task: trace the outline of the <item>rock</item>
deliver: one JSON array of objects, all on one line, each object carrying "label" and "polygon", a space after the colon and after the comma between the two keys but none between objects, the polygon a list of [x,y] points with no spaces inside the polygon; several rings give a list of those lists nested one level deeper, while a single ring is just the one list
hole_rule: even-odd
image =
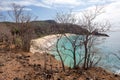
[{"label": "rock", "polygon": [[81,75],[83,74],[83,73],[80,69],[77,73]]},{"label": "rock", "polygon": [[2,66],[4,66],[4,64],[0,64],[0,68]]},{"label": "rock", "polygon": [[87,77],[86,80],[94,80],[92,79]]},{"label": "rock", "polygon": [[31,80],[30,74],[28,74],[24,76],[24,80]]},{"label": "rock", "polygon": [[59,77],[57,80],[61,80]]},{"label": "rock", "polygon": [[39,64],[34,64],[33,67],[35,71],[40,71],[41,69],[41,65]]},{"label": "rock", "polygon": [[46,78],[47,76],[47,79],[51,79],[51,74],[47,74]]},{"label": "rock", "polygon": [[86,78],[86,80],[91,80],[88,78]]},{"label": "rock", "polygon": [[73,80],[77,80],[76,76],[74,79],[73,77]]},{"label": "rock", "polygon": [[70,76],[70,73],[66,73],[65,76]]},{"label": "rock", "polygon": [[120,70],[119,70],[115,72],[115,75],[120,75]]},{"label": "rock", "polygon": [[0,74],[4,72],[2,71],[0,71]]},{"label": "rock", "polygon": [[12,80],[22,80],[20,78],[16,77]]},{"label": "rock", "polygon": [[116,74],[113,76],[118,77],[118,75]]}]

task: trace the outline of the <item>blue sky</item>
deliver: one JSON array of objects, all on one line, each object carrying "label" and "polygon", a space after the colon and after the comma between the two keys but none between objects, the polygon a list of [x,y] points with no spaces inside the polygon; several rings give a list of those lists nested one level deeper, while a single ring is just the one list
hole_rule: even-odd
[{"label": "blue sky", "polygon": [[70,11],[68,10],[73,9],[71,10],[77,14],[75,15],[79,15],[81,12],[81,11],[92,8],[96,5],[104,6],[106,13],[105,13],[100,16],[100,20],[101,18],[109,20],[111,22],[112,26],[115,26],[114,29],[120,29],[120,19],[119,21],[120,17],[120,0],[0,0],[0,11],[4,12],[4,14],[9,10],[11,10],[10,5],[11,3],[15,3],[26,7],[26,11],[27,10],[31,11],[34,15],[38,16],[38,20],[43,20],[54,19],[56,12],[64,11],[65,12]]}]

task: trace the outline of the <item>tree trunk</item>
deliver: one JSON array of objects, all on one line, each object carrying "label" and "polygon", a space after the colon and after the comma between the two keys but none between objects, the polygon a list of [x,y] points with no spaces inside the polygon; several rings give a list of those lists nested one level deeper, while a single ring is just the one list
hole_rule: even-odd
[{"label": "tree trunk", "polygon": [[60,39],[58,39],[56,45],[57,52],[60,58],[62,65],[63,70],[65,73],[65,68],[63,60],[58,48],[58,43]]},{"label": "tree trunk", "polygon": [[85,53],[84,57],[85,55],[84,60],[83,68],[86,69],[87,69],[87,64],[88,52],[87,43],[88,45],[88,36],[87,34],[86,39],[84,42]]},{"label": "tree trunk", "polygon": [[73,57],[74,61],[74,65],[73,68],[74,68],[78,67],[76,65],[76,53],[75,55],[76,48],[74,47]]}]

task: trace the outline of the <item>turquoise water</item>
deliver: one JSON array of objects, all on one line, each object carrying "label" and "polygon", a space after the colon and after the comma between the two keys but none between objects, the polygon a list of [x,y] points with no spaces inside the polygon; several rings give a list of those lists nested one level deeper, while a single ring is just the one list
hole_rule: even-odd
[{"label": "turquoise water", "polygon": [[[94,59],[97,60],[100,56],[101,58],[101,60],[97,66],[100,66],[108,70],[115,72],[118,70],[120,70],[120,60],[119,60],[112,54],[118,54],[120,57],[120,53],[118,52],[120,49],[120,36],[119,38],[120,32],[108,32],[107,34],[111,37],[98,37],[98,39],[95,45],[92,49],[96,51],[96,53]],[[72,52],[74,51],[72,45],[70,41],[74,42],[76,44],[74,45],[80,44],[80,40],[81,42],[83,38],[81,37],[74,36],[70,36],[69,39],[71,40],[69,40],[66,38],[65,37],[60,40],[58,44],[59,44],[59,51],[61,54],[64,61],[64,64],[68,66],[73,67],[73,56]],[[77,46],[79,47],[76,47],[76,53],[75,51],[76,56],[76,60],[77,64],[81,65],[83,61],[82,62],[84,54],[82,53],[84,53],[84,49],[82,45],[82,48],[81,46]],[[53,54],[56,54],[56,59],[60,60],[57,52],[55,51],[53,51]],[[77,39],[77,41],[76,42],[73,40]]]},{"label": "turquoise water", "polygon": [[[74,42],[75,44],[74,45],[80,44],[81,39],[82,41],[81,37],[75,36],[70,36],[69,39],[71,40],[69,40],[66,38],[65,37],[60,40],[58,44],[59,45],[59,49],[58,47],[60,54],[61,52],[62,57],[64,61],[65,65],[72,67],[73,67],[73,54],[72,54],[74,50],[73,49],[72,43],[70,42],[73,42],[76,38],[76,42]],[[76,48],[76,53],[75,51],[76,55],[76,61],[78,65],[79,61],[83,58],[81,57],[85,54],[81,54],[84,53],[84,49],[81,49],[84,47],[79,46],[77,47]],[[57,55],[58,54],[55,50],[55,52],[52,52]],[[60,60],[59,57],[60,56],[56,56],[57,59]]]}]

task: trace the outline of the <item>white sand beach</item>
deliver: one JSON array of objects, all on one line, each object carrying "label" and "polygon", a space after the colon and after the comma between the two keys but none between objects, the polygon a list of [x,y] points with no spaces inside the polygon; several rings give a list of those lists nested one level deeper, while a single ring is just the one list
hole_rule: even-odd
[{"label": "white sand beach", "polygon": [[[58,34],[54,35],[49,35],[44,37],[31,40],[30,52],[32,53],[36,53],[37,52],[42,53],[51,51],[51,47],[53,47],[57,40],[58,39],[60,38],[61,34]],[[71,34],[67,33],[66,35],[68,36],[73,35],[75,34]],[[64,37],[63,35],[62,37]]]}]

